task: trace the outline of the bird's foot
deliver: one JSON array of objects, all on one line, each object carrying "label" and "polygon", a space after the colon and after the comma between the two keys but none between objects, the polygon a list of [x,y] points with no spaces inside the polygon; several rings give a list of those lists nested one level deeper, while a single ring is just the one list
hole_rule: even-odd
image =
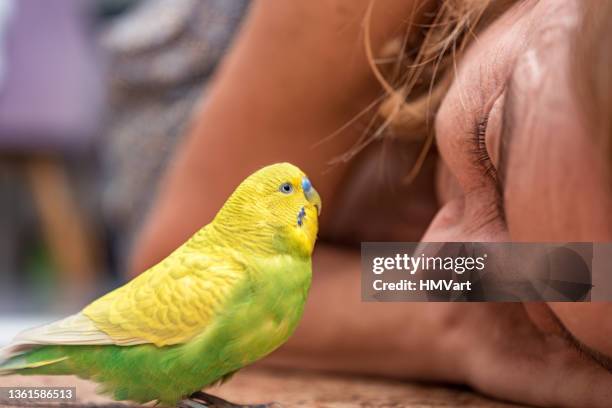
[{"label": "bird's foot", "polygon": [[184,399],[186,400],[182,400],[177,404],[177,408],[207,408],[208,406],[198,402],[188,399]]},{"label": "bird's foot", "polygon": [[177,408],[282,408],[280,404],[275,402],[263,404],[249,404],[245,405],[235,404],[221,398],[200,391],[191,395],[189,399],[184,400],[180,402]]}]

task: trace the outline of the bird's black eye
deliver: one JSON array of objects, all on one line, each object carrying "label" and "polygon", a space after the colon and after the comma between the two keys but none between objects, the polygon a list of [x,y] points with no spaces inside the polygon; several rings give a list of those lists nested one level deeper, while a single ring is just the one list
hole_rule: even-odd
[{"label": "bird's black eye", "polygon": [[289,194],[293,192],[293,186],[291,183],[287,182],[280,185],[279,191],[285,194]]}]

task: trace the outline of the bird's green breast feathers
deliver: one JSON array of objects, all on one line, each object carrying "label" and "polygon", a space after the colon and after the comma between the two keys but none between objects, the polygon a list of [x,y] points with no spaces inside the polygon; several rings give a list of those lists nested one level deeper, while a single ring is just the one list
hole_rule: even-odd
[{"label": "bird's green breast feathers", "polygon": [[[243,284],[238,287],[234,296],[228,302],[227,313],[220,316],[218,326],[223,328],[225,340],[228,340],[227,351],[238,368],[251,363],[269,353],[284,343],[294,331],[301,318],[311,282],[311,259],[297,258],[281,255],[274,257],[254,260],[248,277]],[[205,335],[199,341],[206,343],[216,337],[213,328],[211,336]]]}]

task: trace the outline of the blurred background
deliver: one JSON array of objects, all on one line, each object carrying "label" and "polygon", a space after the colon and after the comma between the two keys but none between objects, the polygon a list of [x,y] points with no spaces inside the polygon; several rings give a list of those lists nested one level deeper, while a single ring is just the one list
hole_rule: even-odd
[{"label": "blurred background", "polygon": [[0,344],[7,342],[19,330],[77,310],[97,296],[120,284],[132,243],[153,199],[160,176],[168,158],[188,127],[191,112],[206,95],[206,83],[231,41],[248,6],[248,0],[14,0],[0,0]]}]

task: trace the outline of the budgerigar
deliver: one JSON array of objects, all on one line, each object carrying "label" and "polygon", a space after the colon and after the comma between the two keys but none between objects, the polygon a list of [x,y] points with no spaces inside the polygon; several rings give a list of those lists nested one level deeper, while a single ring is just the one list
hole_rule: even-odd
[{"label": "budgerigar", "polygon": [[202,388],[226,379],[238,370],[272,352],[291,336],[301,317],[311,282],[311,257],[317,234],[321,200],[308,178],[299,168],[287,163],[279,163],[260,169],[241,183],[212,221],[166,258],[125,285],[96,300],[81,311],[60,321],[19,333],[11,344],[0,351],[0,375],[19,374],[55,375],[74,374],[100,383],[100,390],[116,399],[142,403],[156,400],[162,406],[194,407],[235,406],[226,401],[201,392]]}]

